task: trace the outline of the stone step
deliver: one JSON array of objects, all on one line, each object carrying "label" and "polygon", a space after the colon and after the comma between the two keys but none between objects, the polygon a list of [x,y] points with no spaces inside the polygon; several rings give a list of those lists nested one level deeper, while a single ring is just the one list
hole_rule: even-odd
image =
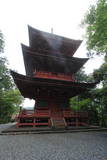
[{"label": "stone step", "polygon": [[65,124],[64,119],[60,118],[62,119],[54,119],[56,118],[52,119],[53,125],[53,127],[58,128],[65,128]]}]

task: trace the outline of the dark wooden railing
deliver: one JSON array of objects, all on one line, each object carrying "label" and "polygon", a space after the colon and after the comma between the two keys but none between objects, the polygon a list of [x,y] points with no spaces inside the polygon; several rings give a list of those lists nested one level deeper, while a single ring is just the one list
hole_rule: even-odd
[{"label": "dark wooden railing", "polygon": [[48,78],[53,79],[64,80],[71,81],[75,81],[73,74],[72,76],[70,75],[60,74],[62,73],[58,74],[54,74],[51,72],[37,71],[38,72],[34,72],[34,77],[41,78]]},{"label": "dark wooden railing", "polygon": [[74,112],[70,111],[72,112],[68,111],[63,111],[63,115],[65,118],[76,117],[88,117],[88,112]]},{"label": "dark wooden railing", "polygon": [[[75,125],[77,126],[82,124],[85,125],[86,123],[83,124],[84,123],[80,121],[80,117],[82,119],[86,118],[84,119],[88,119],[88,112],[83,112],[77,111],[79,112],[73,112],[69,110],[65,110],[61,112],[61,116],[60,117],[58,113],[58,115],[59,116],[55,117],[56,116],[52,117],[51,112],[49,109],[43,109],[45,110],[37,109],[36,111],[32,110],[21,110],[18,116],[17,117],[17,127],[25,125],[26,126],[34,126],[32,127],[45,125],[47,126],[51,126],[53,125],[52,120],[51,118],[55,118],[56,121],[59,118],[57,117],[62,118],[61,117],[64,119],[65,126],[68,125]],[[66,119],[70,119],[71,118],[75,118],[75,122],[66,121]],[[46,122],[43,120],[44,118],[46,121]]]}]

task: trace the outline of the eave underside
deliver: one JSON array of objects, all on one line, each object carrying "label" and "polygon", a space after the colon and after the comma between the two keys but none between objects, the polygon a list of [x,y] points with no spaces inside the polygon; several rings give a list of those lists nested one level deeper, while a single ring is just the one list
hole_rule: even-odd
[{"label": "eave underside", "polygon": [[80,94],[85,92],[85,91],[90,89],[94,87],[95,85],[95,83],[82,83],[70,82],[58,80],[47,79],[37,78],[33,78],[21,75],[12,71],[11,72],[11,73],[15,82],[21,93],[25,98],[35,99],[38,93],[38,91],[42,91],[43,92],[48,91],[48,93],[52,96],[61,96],[69,98]]}]

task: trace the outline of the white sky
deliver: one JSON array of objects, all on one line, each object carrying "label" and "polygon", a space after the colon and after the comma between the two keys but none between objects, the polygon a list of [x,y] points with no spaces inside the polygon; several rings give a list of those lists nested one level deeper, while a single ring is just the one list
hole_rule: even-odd
[{"label": "white sky", "polygon": [[[74,39],[83,39],[84,30],[80,28],[79,23],[80,25],[82,18],[83,20],[84,15],[89,7],[89,5],[94,3],[96,1],[94,0],[0,0],[0,29],[4,35],[5,41],[5,55],[8,59],[9,63],[9,68],[16,70],[21,74],[25,74],[23,60],[21,48],[20,43],[24,43],[26,45],[30,44],[29,43],[28,34],[28,30],[27,25],[29,25],[40,30],[50,32],[52,27],[53,29],[55,34],[56,34]],[[101,58],[96,57],[98,58],[97,59],[91,60],[89,60],[85,66],[86,66],[86,73],[90,73],[94,70],[92,69],[98,68],[101,64]],[[75,55],[75,56],[80,57],[86,57],[86,55],[85,42],[84,42],[79,49]],[[31,103],[27,105],[29,106]]]}]

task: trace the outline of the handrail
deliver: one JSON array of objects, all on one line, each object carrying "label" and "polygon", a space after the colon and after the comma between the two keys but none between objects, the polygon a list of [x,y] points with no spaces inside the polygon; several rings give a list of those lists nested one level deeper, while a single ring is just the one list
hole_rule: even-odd
[{"label": "handrail", "polygon": [[51,117],[50,120],[53,128],[54,125]]},{"label": "handrail", "polygon": [[67,122],[66,124],[65,118],[63,118],[65,126],[66,128],[67,126]]}]

